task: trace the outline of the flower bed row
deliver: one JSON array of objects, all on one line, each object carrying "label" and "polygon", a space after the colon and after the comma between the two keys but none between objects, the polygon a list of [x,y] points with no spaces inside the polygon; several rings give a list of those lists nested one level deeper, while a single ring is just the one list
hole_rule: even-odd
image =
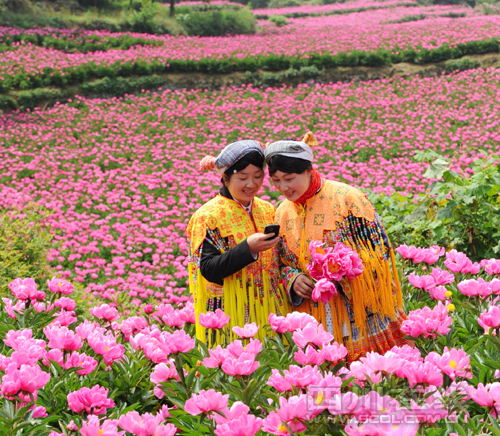
[{"label": "flower bed row", "polygon": [[124,77],[136,75],[143,76],[161,73],[186,73],[225,74],[237,71],[255,71],[259,69],[270,71],[279,71],[291,68],[298,69],[305,67],[314,66],[318,69],[346,66],[379,66],[402,62],[422,64],[460,58],[466,55],[471,55],[498,52],[500,45],[498,38],[489,38],[479,41],[471,41],[451,47],[447,44],[435,49],[416,48],[402,49],[396,53],[380,49],[375,52],[354,51],[350,53],[326,54],[312,54],[306,57],[278,55],[259,56],[244,58],[237,58],[217,59],[205,58],[197,60],[185,59],[157,59],[151,60],[117,61],[107,64],[87,61],[77,66],[58,69],[48,66],[43,68],[43,72],[33,73],[18,72],[12,76],[5,76],[0,82],[0,92],[4,93],[14,88],[31,89],[52,85],[63,86],[83,83],[90,79],[108,77]]},{"label": "flower bed row", "polygon": [[0,28],[0,46],[3,50],[7,49],[14,50],[18,49],[21,44],[28,43],[37,46],[68,52],[90,53],[98,51],[106,51],[112,49],[128,50],[132,47],[140,45],[155,46],[161,45],[162,41],[158,39],[139,34],[135,36],[131,34],[113,34],[99,33],[87,31],[58,31],[54,29],[37,29],[33,31],[8,28]]},{"label": "flower bed row", "polygon": [[[267,326],[248,325],[232,328],[239,339],[211,350],[193,337],[194,310],[190,303],[177,309],[170,305],[145,306],[139,316],[122,317],[111,304],[94,305],[87,314],[77,316],[72,283],[54,278],[40,289],[31,278],[17,279],[10,283],[11,297],[2,299],[0,340],[0,405],[0,428],[5,436],[13,436],[23,429],[39,436],[94,435],[119,436],[163,436],[204,434],[222,436],[287,435],[294,436],[315,434],[356,436],[419,435],[433,436],[445,431],[452,436],[472,434],[497,435],[500,408],[500,305],[500,259],[487,259],[475,264],[463,253],[452,250],[447,253],[439,247],[423,248],[401,246],[397,250],[404,262],[406,273],[403,283],[406,305],[411,312],[401,328],[418,346],[395,347],[384,355],[373,352],[347,366],[345,359],[348,350],[308,314],[293,312],[283,317],[270,314]],[[230,319],[220,309],[200,316],[198,321],[213,333],[224,327]],[[263,342],[253,339],[260,327],[267,332]]]}]

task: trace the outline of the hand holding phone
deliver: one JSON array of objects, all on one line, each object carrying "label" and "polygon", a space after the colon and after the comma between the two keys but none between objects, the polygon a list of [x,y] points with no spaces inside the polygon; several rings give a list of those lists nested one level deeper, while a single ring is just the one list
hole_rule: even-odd
[{"label": "hand holding phone", "polygon": [[279,236],[280,229],[280,225],[278,224],[273,224],[271,225],[267,225],[264,230],[264,234],[273,234],[275,235],[271,237],[266,240],[271,240],[278,236]]}]

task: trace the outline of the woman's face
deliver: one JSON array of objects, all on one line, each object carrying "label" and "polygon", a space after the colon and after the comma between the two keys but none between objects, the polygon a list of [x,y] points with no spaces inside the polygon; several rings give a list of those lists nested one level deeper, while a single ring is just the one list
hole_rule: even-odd
[{"label": "woman's face", "polygon": [[231,176],[230,180],[225,182],[225,185],[233,198],[245,206],[248,206],[249,204],[262,187],[264,175],[264,171],[260,168],[251,164],[247,166],[247,167]]},{"label": "woman's face", "polygon": [[296,201],[308,190],[311,180],[311,175],[312,171],[310,169],[301,174],[293,173],[285,173],[277,170],[271,177],[272,181],[276,189],[280,191],[289,201]]}]

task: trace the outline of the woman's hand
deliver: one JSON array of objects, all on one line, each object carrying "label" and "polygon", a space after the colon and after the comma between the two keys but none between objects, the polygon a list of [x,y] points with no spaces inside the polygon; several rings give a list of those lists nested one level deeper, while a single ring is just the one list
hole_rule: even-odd
[{"label": "woman's hand", "polygon": [[[260,233],[256,233],[247,238],[247,242],[249,246],[251,253],[254,254],[262,252],[270,249],[276,246],[279,241],[279,237],[275,237],[274,233],[266,234]],[[273,239],[266,240],[270,238]]]},{"label": "woman's hand", "polygon": [[295,280],[293,284],[293,291],[299,296],[303,298],[310,299],[314,288],[314,284],[312,280],[308,276],[304,274],[300,274]]}]

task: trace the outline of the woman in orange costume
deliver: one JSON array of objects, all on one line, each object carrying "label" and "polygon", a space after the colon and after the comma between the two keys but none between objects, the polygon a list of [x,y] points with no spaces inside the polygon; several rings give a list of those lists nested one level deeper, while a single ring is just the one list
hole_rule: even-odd
[{"label": "woman in orange costume", "polygon": [[254,322],[261,327],[256,337],[262,338],[264,334],[262,327],[266,324],[270,313],[285,315],[289,308],[285,292],[281,286],[277,251],[278,235],[263,234],[265,226],[274,222],[275,210],[273,206],[255,196],[262,187],[264,175],[264,154],[261,146],[257,141],[245,140],[228,144],[217,158],[206,156],[199,165],[202,170],[214,169],[221,175],[222,187],[218,195],[200,208],[192,217],[188,225],[187,234],[190,241],[190,289],[193,295],[197,320],[200,313],[220,309],[230,316],[229,324],[221,331],[208,335],[206,329],[197,322],[196,327],[197,337],[211,346],[218,344],[224,345],[235,339],[232,327]]},{"label": "woman in orange costume", "polygon": [[[402,322],[406,317],[402,309],[402,295],[395,266],[394,253],[378,215],[366,196],[359,190],[343,183],[322,179],[312,166],[313,156],[311,146],[318,144],[310,131],[301,141],[284,140],[272,143],[264,151],[270,175],[274,185],[286,198],[276,211],[276,223],[281,225],[279,247],[283,281],[295,310],[311,314],[331,332],[337,342],[342,342],[348,348],[348,361],[357,360],[371,350],[383,354],[394,346],[401,346],[408,343],[400,329]],[[333,247],[338,241],[348,245],[357,252],[364,264],[363,274],[351,280],[343,278],[341,282],[335,283],[338,292],[329,303],[314,302],[311,297],[314,284],[306,269],[310,257],[309,244],[313,240],[321,241],[327,246]]]}]

